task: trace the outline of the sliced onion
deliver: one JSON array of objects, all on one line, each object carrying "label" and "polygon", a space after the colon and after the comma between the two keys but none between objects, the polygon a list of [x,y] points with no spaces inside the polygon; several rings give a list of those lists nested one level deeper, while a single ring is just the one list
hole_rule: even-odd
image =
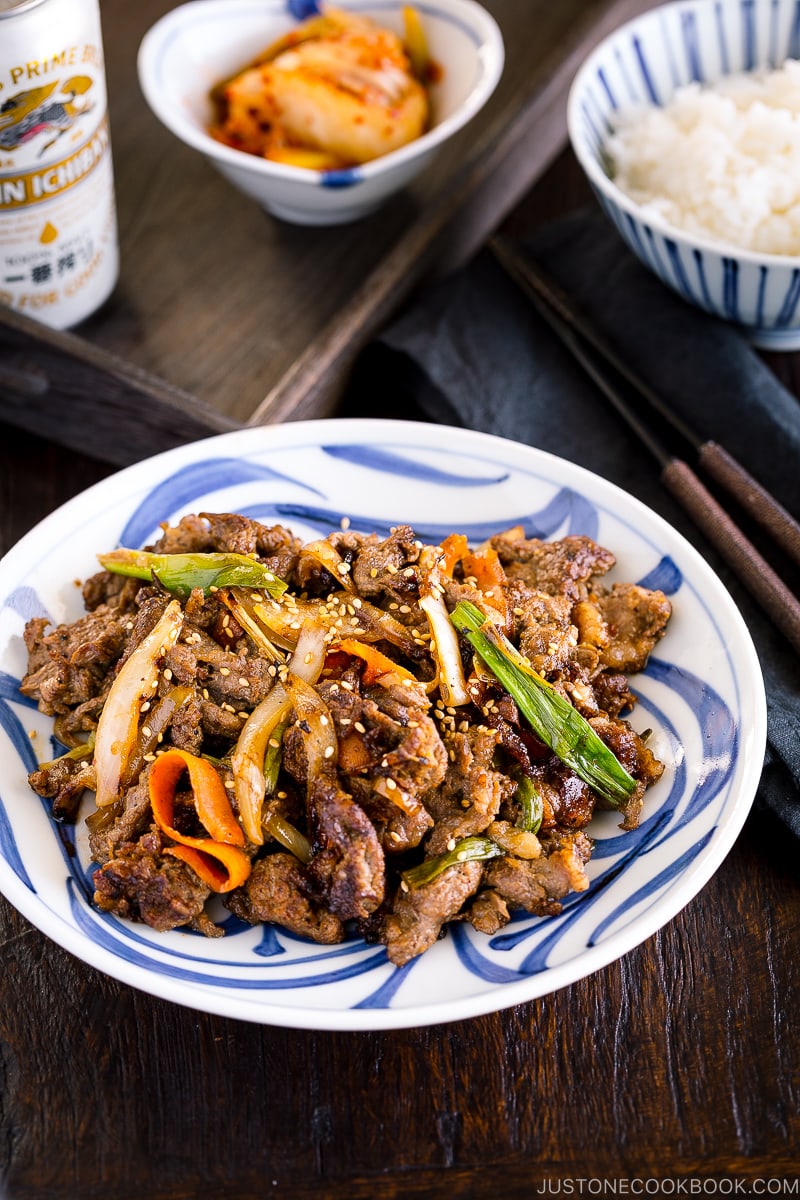
[{"label": "sliced onion", "polygon": [[421,598],[419,602],[428,619],[433,645],[433,652],[437,664],[439,688],[442,699],[447,706],[460,706],[471,702],[462,666],[458,637],[450,620],[448,611],[441,595],[432,590]]},{"label": "sliced onion", "polygon": [[290,711],[291,702],[283,685],[277,682],[268,694],[253,711],[243,725],[236,745],[231,755],[234,789],[240,819],[245,832],[250,841],[257,845],[263,844],[264,838],[261,817],[266,788],[264,762],[268,741],[277,726],[283,721]]},{"label": "sliced onion", "polygon": [[296,677],[310,684],[316,683],[322,671],[327,651],[327,632],[323,625],[315,621],[308,621],[303,625],[293,654],[288,664],[289,671]]},{"label": "sliced onion", "polygon": [[168,605],[159,621],[123,664],[108,694],[97,726],[94,758],[97,774],[96,805],[102,808],[118,799],[121,777],[136,741],[142,703],[154,694],[158,683],[158,661],[176,641],[183,625],[184,616],[179,601],[173,600]]},{"label": "sliced onion", "polygon": [[303,680],[290,675],[287,686],[297,716],[304,723],[300,727],[302,732],[308,767],[308,778],[311,780],[329,771],[336,765],[338,754],[338,743],[334,723],[326,704],[316,690]]},{"label": "sliced onion", "polygon": [[238,623],[249,635],[268,660],[274,662],[283,662],[283,656],[273,643],[254,613],[256,605],[251,601],[245,600],[246,590],[235,588],[227,588],[219,590],[219,597],[229,609]]}]

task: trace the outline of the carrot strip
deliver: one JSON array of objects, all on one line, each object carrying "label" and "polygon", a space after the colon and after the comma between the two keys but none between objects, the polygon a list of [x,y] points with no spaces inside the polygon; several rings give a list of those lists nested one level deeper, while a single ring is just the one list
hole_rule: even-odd
[{"label": "carrot strip", "polygon": [[443,558],[440,569],[451,578],[458,563],[469,551],[466,535],[457,533],[450,533],[442,542],[440,547],[443,552]]},{"label": "carrot strip", "polygon": [[[210,763],[176,747],[156,758],[149,775],[149,791],[153,817],[160,830],[178,845],[166,847],[165,852],[187,863],[214,892],[227,892],[243,883],[251,872],[251,861],[241,848],[245,843],[244,835],[235,817],[225,789],[219,776]],[[201,823],[211,836],[207,838],[185,836],[174,828],[174,804],[178,784],[184,773],[188,773],[196,810]]]},{"label": "carrot strip", "polygon": [[479,589],[490,596],[492,607],[498,611],[506,623],[508,619],[508,603],[505,588],[507,578],[497,552],[493,547],[487,547],[480,553],[469,553],[463,556],[462,563],[465,576],[471,576],[475,578]]},{"label": "carrot strip", "polygon": [[361,659],[365,662],[363,681],[368,685],[374,683],[383,675],[392,674],[404,679],[416,680],[412,672],[394,662],[386,655],[379,651],[371,644],[367,644],[354,639],[347,638],[337,643],[336,648]]},{"label": "carrot strip", "polygon": [[171,825],[177,784],[184,772],[188,773],[198,817],[213,840],[231,845],[245,846],[244,834],[235,817],[226,791],[218,774],[211,763],[188,752],[174,748],[157,757],[150,771],[149,788],[154,817],[161,827],[162,820]]},{"label": "carrot strip", "polygon": [[215,893],[226,893],[243,884],[251,873],[251,863],[245,854],[237,848],[214,842],[209,839],[194,839],[203,845],[191,846],[184,844],[189,840],[184,838],[181,844],[165,848],[164,852],[187,863],[195,872]]}]

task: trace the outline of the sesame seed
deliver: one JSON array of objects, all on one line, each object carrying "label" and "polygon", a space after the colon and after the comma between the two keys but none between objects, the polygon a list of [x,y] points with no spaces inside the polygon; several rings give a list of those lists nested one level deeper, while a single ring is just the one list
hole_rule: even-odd
[{"label": "sesame seed", "polygon": [[390,831],[389,836],[392,841],[396,843],[400,842],[402,840],[401,835],[394,831]]},{"label": "sesame seed", "polygon": [[224,785],[226,789],[233,790],[235,786],[234,780],[229,779],[225,781]]},{"label": "sesame seed", "polygon": [[143,756],[145,762],[151,762],[155,761],[156,755],[152,753],[148,753]]},{"label": "sesame seed", "polygon": [[220,674],[223,676],[229,676],[230,674],[230,669],[226,667],[221,667],[220,670]]},{"label": "sesame seed", "polygon": [[351,718],[345,717],[340,717],[340,725],[346,726],[351,724]]},{"label": "sesame seed", "polygon": [[163,672],[164,678],[169,681],[173,678],[173,671],[169,668],[165,668]]},{"label": "sesame seed", "polygon": [[350,518],[346,516],[342,516],[340,520],[340,527],[342,530],[346,530],[350,528]]},{"label": "sesame seed", "polygon": [[374,568],[371,568],[370,573],[371,578],[376,578],[378,574],[378,572],[377,568],[372,567]]},{"label": "sesame seed", "polygon": [[331,758],[334,755],[335,751],[333,746],[326,746],[324,753],[324,757],[327,759]]},{"label": "sesame seed", "polygon": [[386,778],[386,784],[387,788],[391,791],[396,790],[398,786],[396,782],[393,778]]},{"label": "sesame seed", "polygon": [[152,729],[147,726],[142,726],[142,735],[146,738],[150,738],[152,735]]},{"label": "sesame seed", "polygon": [[270,738],[268,743],[271,748],[275,749],[279,749],[281,744],[280,741],[274,738]]},{"label": "sesame seed", "polygon": [[400,886],[402,891],[407,893],[409,890],[409,886],[405,880],[401,880]]},{"label": "sesame seed", "polygon": [[151,704],[149,700],[146,700],[141,706],[141,712],[147,712],[151,708]]},{"label": "sesame seed", "polygon": [[448,851],[453,851],[456,846],[456,842],[455,838],[450,838],[446,845]]},{"label": "sesame seed", "polygon": [[328,717],[322,713],[319,718],[321,726],[327,726],[329,723]]},{"label": "sesame seed", "polygon": [[354,729],[363,735],[366,731],[365,727],[361,721],[357,720],[354,724]]}]

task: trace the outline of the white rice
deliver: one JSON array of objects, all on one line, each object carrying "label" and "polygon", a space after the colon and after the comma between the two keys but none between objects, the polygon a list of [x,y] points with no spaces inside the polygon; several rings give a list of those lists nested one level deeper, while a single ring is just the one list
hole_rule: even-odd
[{"label": "white rice", "polygon": [[679,89],[665,108],[635,109],[621,116],[606,149],[613,165],[613,181],[635,201],[676,228],[748,249],[774,254],[800,255],[800,62],[788,61],[781,70],[728,76],[712,87],[693,84]]}]

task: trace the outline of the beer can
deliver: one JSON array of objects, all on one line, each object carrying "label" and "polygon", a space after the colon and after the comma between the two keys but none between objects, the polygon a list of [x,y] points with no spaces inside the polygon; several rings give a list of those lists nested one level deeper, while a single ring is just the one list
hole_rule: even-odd
[{"label": "beer can", "polygon": [[95,311],[111,293],[119,275],[119,256],[105,74],[98,0],[0,0],[0,302],[60,330],[73,326]]}]

